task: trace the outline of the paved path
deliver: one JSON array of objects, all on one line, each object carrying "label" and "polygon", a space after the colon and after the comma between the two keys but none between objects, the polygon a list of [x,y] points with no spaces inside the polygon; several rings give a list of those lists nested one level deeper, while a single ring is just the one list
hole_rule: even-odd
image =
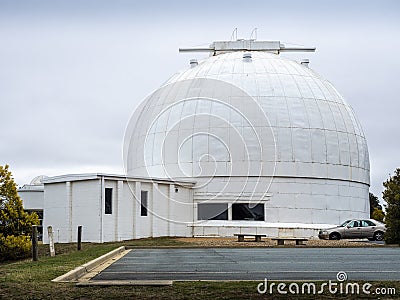
[{"label": "paved path", "polygon": [[349,280],[400,280],[400,248],[264,248],[198,248],[184,249],[135,249],[96,276],[91,280],[262,280],[266,278],[273,280],[335,280],[337,272],[342,271],[346,272]]}]

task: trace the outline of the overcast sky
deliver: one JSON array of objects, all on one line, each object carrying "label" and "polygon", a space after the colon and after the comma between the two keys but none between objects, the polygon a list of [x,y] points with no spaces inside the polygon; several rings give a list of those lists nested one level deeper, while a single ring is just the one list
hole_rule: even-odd
[{"label": "overcast sky", "polygon": [[258,40],[278,40],[282,42],[317,47],[317,53],[286,54],[290,59],[309,58],[311,67],[334,84],[355,111],[363,127],[369,146],[371,166],[371,191],[381,197],[382,183],[400,164],[399,114],[400,110],[400,55],[400,1],[207,1],[70,1],[32,1],[0,1],[0,164],[9,164],[19,185],[29,182],[34,176],[42,174],[50,176],[68,173],[91,172],[123,173],[122,144],[125,127],[133,111],[141,100],[164,82],[174,73],[187,66],[190,58],[204,58],[204,54],[178,54],[178,47],[206,45],[215,40],[229,40],[233,30],[237,26],[239,38],[249,38],[253,28],[258,27]]}]

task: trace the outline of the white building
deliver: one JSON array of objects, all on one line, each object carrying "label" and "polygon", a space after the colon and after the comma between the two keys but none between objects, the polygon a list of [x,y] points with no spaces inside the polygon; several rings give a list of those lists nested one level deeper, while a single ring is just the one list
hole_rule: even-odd
[{"label": "white building", "polygon": [[47,177],[44,176],[38,176],[33,178],[30,184],[26,184],[18,189],[18,193],[22,200],[23,200],[23,204],[24,210],[30,213],[34,212],[38,215],[40,223],[38,227],[38,235],[40,240],[42,238],[43,230],[43,220],[44,198],[44,190],[43,179]]},{"label": "white building", "polygon": [[[75,175],[65,175],[43,179],[42,194],[42,201],[34,201],[30,187],[26,185],[18,191],[26,208],[35,204],[35,211],[42,209],[44,213],[43,227],[52,226],[56,242],[72,242],[77,240],[77,226],[83,226],[83,240],[89,242],[101,242],[118,241],[145,237],[172,236],[191,236],[191,228],[186,225],[193,222],[192,187],[194,183],[187,181],[172,181],[160,179],[147,179],[105,174],[79,174]],[[168,222],[167,220],[175,217],[180,216],[180,222]],[[44,243],[48,240],[44,231]]]},{"label": "white building", "polygon": [[[366,141],[360,125],[351,108],[330,83],[308,67],[308,60],[300,63],[281,57],[280,52],[287,51],[314,50],[288,48],[278,42],[249,41],[215,42],[208,48],[195,51],[210,51],[212,55],[203,61],[191,60],[190,67],[176,74],[140,104],[130,122],[125,137],[124,155],[128,177],[104,175],[78,175],[44,179],[44,225],[52,225],[62,241],[73,241],[77,224],[86,227],[86,240],[100,242],[150,236],[232,235],[241,232],[256,232],[270,235],[311,236],[319,229],[353,218],[366,218],[369,213],[369,159]],[[148,192],[148,219],[139,215],[142,190]],[[112,214],[106,214],[107,192],[112,194]]]}]

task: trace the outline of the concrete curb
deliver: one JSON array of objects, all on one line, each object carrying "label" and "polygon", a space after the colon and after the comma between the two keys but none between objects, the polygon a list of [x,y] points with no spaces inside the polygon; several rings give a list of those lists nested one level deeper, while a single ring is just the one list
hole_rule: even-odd
[{"label": "concrete curb", "polygon": [[52,282],[76,282],[80,278],[108,260],[112,259],[115,256],[121,253],[126,250],[125,247],[126,246],[122,246],[105,254],[101,256],[70,271],[52,280]]},{"label": "concrete curb", "polygon": [[[193,249],[200,248],[198,249],[205,248],[230,248],[234,249],[247,248],[262,248],[266,249],[281,248],[299,248],[299,247],[299,245],[290,244],[286,244],[282,246],[275,245],[265,245],[263,241],[257,243],[260,245],[245,245],[248,243],[253,243],[253,241],[246,241],[244,242],[238,242],[238,245],[205,245],[183,246],[126,246],[126,250],[145,249]],[[377,244],[369,242],[370,245],[366,246],[366,245],[315,245],[303,244],[300,248],[383,248],[383,247],[390,248],[395,248],[400,247],[395,245],[387,245]]]},{"label": "concrete curb", "polygon": [[173,281],[169,280],[110,280],[108,281],[99,281],[79,282],[75,285],[78,286],[83,287],[88,286],[160,286],[173,285]]}]

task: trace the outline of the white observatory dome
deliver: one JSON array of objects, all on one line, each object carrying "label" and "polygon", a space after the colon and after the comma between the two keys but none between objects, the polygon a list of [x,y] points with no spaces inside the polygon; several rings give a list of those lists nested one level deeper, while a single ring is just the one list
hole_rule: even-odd
[{"label": "white observatory dome", "polygon": [[276,222],[327,223],[334,224],[349,218],[368,217],[369,159],[366,140],[361,127],[352,109],[331,84],[304,64],[284,58],[277,54],[260,51],[235,51],[212,56],[200,62],[192,60],[188,68],[176,74],[141,103],[134,114],[127,130],[125,144],[125,160],[127,173],[131,175],[167,178],[193,179],[197,182],[194,192],[194,202],[232,203],[237,202],[256,202],[265,204],[265,221]]},{"label": "white observatory dome", "polygon": [[48,177],[44,175],[40,175],[35,177],[31,180],[30,185],[43,185],[43,180],[47,179]]}]

